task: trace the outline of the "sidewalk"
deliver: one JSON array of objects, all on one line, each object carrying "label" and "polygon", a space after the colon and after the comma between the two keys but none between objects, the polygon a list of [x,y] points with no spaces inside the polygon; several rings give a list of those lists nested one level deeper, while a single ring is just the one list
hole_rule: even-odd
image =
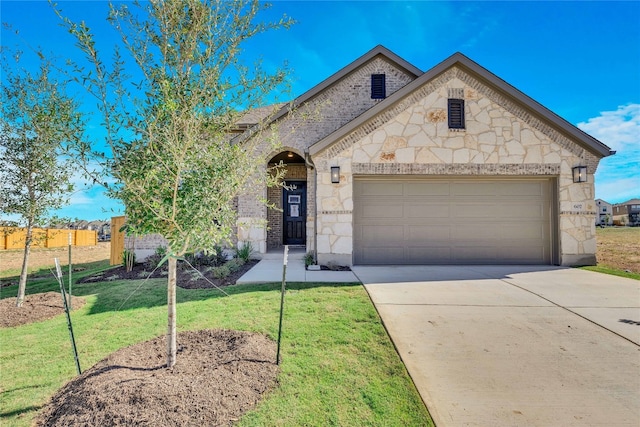
[{"label": "sidewalk", "polygon": [[[305,252],[301,249],[290,249],[288,257],[288,262],[286,272],[286,281],[291,282],[316,282],[339,283],[349,283],[360,282],[352,271],[306,271],[304,261]],[[263,254],[262,260],[237,280],[236,284],[246,284],[276,282],[281,282],[283,278],[283,252],[273,253]]]}]

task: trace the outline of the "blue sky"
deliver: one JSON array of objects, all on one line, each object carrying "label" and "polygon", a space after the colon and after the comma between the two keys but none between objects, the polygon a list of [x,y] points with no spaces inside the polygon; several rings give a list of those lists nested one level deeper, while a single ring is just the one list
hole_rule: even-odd
[{"label": "blue sky", "polygon": [[[434,2],[302,1],[276,1],[264,17],[272,19],[285,14],[299,21],[292,29],[262,35],[246,46],[247,60],[262,57],[267,65],[275,66],[287,61],[292,70],[291,81],[294,95],[301,94],[380,43],[425,72],[455,52],[461,52],[540,103],[617,151],[617,155],[602,159],[596,175],[596,197],[615,203],[640,196],[640,2],[589,1],[541,2],[484,2],[438,1]],[[1,44],[11,46],[26,42],[62,58],[76,55],[71,37],[59,26],[58,20],[46,1],[23,1],[1,0],[0,5],[1,20],[20,30],[20,40],[3,29]],[[117,201],[106,199],[99,187],[89,187],[79,182],[80,190],[72,196],[72,204],[57,214],[91,220],[105,218],[123,212]],[[57,1],[61,8],[72,18],[85,20],[95,29],[100,40],[99,48],[108,49],[111,44],[111,34],[105,21],[106,3],[101,1]]]}]

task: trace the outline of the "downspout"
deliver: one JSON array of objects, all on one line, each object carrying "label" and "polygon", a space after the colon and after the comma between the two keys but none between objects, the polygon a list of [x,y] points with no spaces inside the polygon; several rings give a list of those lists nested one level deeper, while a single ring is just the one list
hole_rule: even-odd
[{"label": "downspout", "polygon": [[317,257],[317,211],[318,213],[317,204],[317,170],[310,156],[308,149],[304,150],[305,163],[309,168],[313,169],[314,173],[314,237],[313,248],[314,258],[316,262],[318,262]]}]

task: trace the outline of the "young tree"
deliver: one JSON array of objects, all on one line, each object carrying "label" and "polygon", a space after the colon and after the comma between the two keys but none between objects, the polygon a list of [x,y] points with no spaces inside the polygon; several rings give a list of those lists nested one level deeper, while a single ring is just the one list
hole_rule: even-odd
[{"label": "young tree", "polygon": [[[265,6],[254,0],[152,0],[131,10],[127,4],[111,5],[108,19],[119,33],[125,50],[122,56],[116,47],[113,66],[107,66],[97,50],[94,37],[87,25],[74,23],[58,11],[90,63],[90,71],[77,66],[78,80],[100,100],[111,154],[110,171],[118,183],[110,193],[124,202],[129,229],[138,234],[158,233],[168,240],[168,304],[167,367],[174,366],[176,359],[176,260],[186,253],[199,250],[214,251],[216,246],[229,239],[236,222],[233,200],[248,186],[265,160],[266,153],[257,146],[272,135],[266,128],[253,129],[262,137],[248,139],[239,144],[231,138],[237,119],[247,110],[265,104],[265,97],[283,84],[286,74],[285,70],[265,71],[259,62],[248,68],[240,62],[243,43],[264,31],[290,26],[291,21],[285,18],[277,22],[258,22],[257,15]],[[280,176],[266,174],[259,179],[274,184]],[[135,84],[125,79],[126,73],[134,77]]]},{"label": "young tree", "polygon": [[52,65],[41,56],[40,70],[34,74],[24,69],[9,66],[5,62],[3,69],[4,73],[0,98],[1,110],[0,127],[0,211],[4,214],[18,216],[20,224],[26,228],[26,238],[24,244],[24,253],[17,298],[17,306],[21,307],[25,296],[28,263],[31,246],[34,241],[33,228],[47,220],[50,212],[65,205],[73,188],[72,181],[73,170],[71,158],[62,156],[69,147],[81,141],[84,128],[82,117],[77,111],[77,105],[66,93],[66,84],[51,77]]}]

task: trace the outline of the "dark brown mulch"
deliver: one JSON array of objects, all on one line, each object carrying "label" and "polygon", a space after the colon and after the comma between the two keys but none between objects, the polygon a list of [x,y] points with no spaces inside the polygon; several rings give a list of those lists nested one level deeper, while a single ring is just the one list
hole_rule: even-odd
[{"label": "dark brown mulch", "polygon": [[53,396],[37,417],[36,426],[176,426],[230,426],[258,402],[263,394],[275,386],[278,367],[275,363],[276,344],[265,336],[253,333],[227,330],[203,330],[179,333],[177,338],[178,346],[177,364],[171,370],[165,367],[166,342],[164,336],[118,350],[67,384]]},{"label": "dark brown mulch", "polygon": [[[49,319],[64,313],[63,301],[60,293],[52,292],[47,292],[38,294],[26,295],[22,307],[16,307],[16,298],[6,298],[0,300],[0,328],[17,326]],[[83,306],[87,303],[83,298],[73,296],[71,300],[71,309],[75,310]]]},{"label": "dark brown mulch", "polygon": [[[257,260],[250,260],[236,271],[223,278],[214,278],[213,271],[205,267],[197,267],[198,271],[204,275],[207,279],[204,279],[190,267],[184,264],[179,261],[177,273],[177,286],[186,289],[204,289],[227,286],[235,284],[238,279],[258,262]],[[77,283],[87,283],[118,280],[137,280],[146,279],[153,270],[153,268],[147,268],[142,262],[134,265],[133,269],[128,273],[123,265],[83,278]],[[166,266],[156,269],[150,277],[153,278],[167,278],[167,271]]]}]

